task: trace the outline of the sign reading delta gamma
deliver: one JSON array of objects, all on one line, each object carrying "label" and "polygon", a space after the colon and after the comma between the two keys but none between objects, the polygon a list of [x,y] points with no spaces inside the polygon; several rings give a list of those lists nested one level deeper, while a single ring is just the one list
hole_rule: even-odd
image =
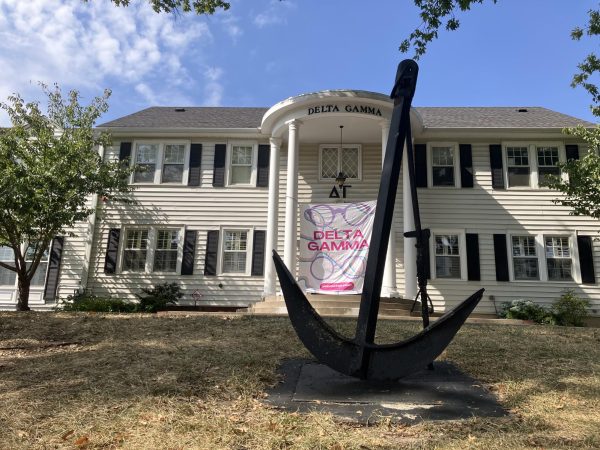
[{"label": "sign reading delta gamma", "polygon": [[376,201],[357,203],[315,204],[304,205],[301,212],[301,229],[299,271],[299,279],[305,282],[307,292],[330,294],[358,294],[362,292],[370,239],[371,239]]}]

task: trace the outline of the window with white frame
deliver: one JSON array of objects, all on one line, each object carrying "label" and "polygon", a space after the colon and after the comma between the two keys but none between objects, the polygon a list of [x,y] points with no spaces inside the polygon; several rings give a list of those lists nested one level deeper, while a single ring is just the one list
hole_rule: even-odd
[{"label": "window with white frame", "polygon": [[153,272],[176,272],[177,270],[178,255],[179,251],[179,230],[163,229],[159,229],[157,232],[156,243],[154,257],[154,263]]},{"label": "window with white frame", "polygon": [[159,146],[158,144],[147,144],[137,143],[135,151],[135,161],[136,169],[133,175],[133,179],[134,183],[154,183],[157,161]]},{"label": "window with white frame", "polygon": [[526,187],[530,186],[530,175],[531,171],[529,159],[529,151],[528,146],[506,146],[506,153],[507,168],[508,184],[509,187]]},{"label": "window with white frame", "polygon": [[162,183],[182,183],[185,165],[186,147],[184,144],[165,144],[164,149],[162,172]]},{"label": "window with white frame", "polygon": [[461,270],[460,247],[459,235],[455,234],[434,234],[435,268],[435,274],[436,278],[450,278],[461,279]]},{"label": "window with white frame", "polygon": [[341,173],[348,179],[353,180],[357,180],[361,179],[361,147],[358,145],[345,145],[342,147],[334,145],[324,145],[320,147],[320,180],[333,180]]},{"label": "window with white frame", "polygon": [[[17,273],[4,267],[0,267],[0,286],[14,286],[16,282]],[[2,262],[13,267],[15,262],[14,257],[14,253],[11,247],[4,246],[0,246],[0,262]]]},{"label": "window with white frame", "polygon": [[244,230],[225,230],[223,236],[222,257],[223,255],[222,272],[225,273],[246,273],[247,267],[249,245],[248,244],[248,231]]},{"label": "window with white frame", "polygon": [[455,186],[455,148],[452,146],[431,146],[431,154],[432,186]]},{"label": "window with white frame", "polygon": [[512,248],[513,268],[514,280],[539,280],[539,264],[537,252],[535,236],[512,236]]},{"label": "window with white frame", "polygon": [[[45,282],[46,274],[48,266],[49,256],[49,249],[46,249],[43,253],[36,271],[31,280],[31,286],[44,286]],[[25,260],[28,268],[33,261],[36,248],[35,243],[31,243],[28,247],[25,256]]]},{"label": "window with white frame", "polygon": [[572,266],[572,258],[570,246],[570,239],[566,236],[544,236],[544,243],[548,276],[548,280],[553,281],[573,281]]},{"label": "window with white frame", "polygon": [[552,176],[557,176],[561,173],[558,164],[560,162],[559,149],[557,146],[537,146],[536,149],[538,176],[538,182],[539,186],[543,186],[547,184],[549,174]]},{"label": "window with white frame", "polygon": [[254,164],[254,147],[251,145],[232,145],[231,150],[229,185],[247,185],[251,184]]},{"label": "window with white frame", "polygon": [[126,232],[125,246],[123,252],[123,261],[122,270],[124,271],[141,272],[146,272],[146,263],[148,251],[149,229],[128,229]]},{"label": "window with white frame", "polygon": [[139,184],[152,184],[157,183],[178,185],[186,183],[186,178],[189,162],[189,153],[190,143],[185,141],[156,142],[150,141],[145,142],[135,142],[133,147],[132,162],[136,169],[132,175],[131,182]]}]

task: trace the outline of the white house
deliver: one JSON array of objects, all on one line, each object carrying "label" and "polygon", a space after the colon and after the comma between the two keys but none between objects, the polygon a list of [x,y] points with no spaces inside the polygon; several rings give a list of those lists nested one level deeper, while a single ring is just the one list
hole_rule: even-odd
[{"label": "white house", "polygon": [[[133,299],[141,288],[168,281],[178,281],[185,291],[185,301],[192,301],[192,292],[200,292],[202,306],[247,307],[277,294],[278,286],[270,255],[273,248],[281,252],[288,267],[297,267],[299,204],[331,202],[329,195],[339,171],[347,177],[346,202],[376,199],[392,108],[390,98],[379,93],[351,90],[334,90],[293,96],[269,108],[213,107],[152,107],[99,126],[112,133],[114,146],[101,150],[105,159],[125,159],[146,169],[133,174],[135,206],[94,199],[100,213],[75,230],[77,236],[57,239],[32,288],[31,307],[46,308],[80,288],[94,293]],[[600,315],[600,245],[594,239],[599,231],[597,219],[570,215],[568,209],[551,202],[559,194],[542,186],[545,175],[558,173],[557,163],[583,154],[588,149],[561,131],[564,127],[590,123],[540,107],[415,107],[411,113],[418,191],[423,223],[432,230],[430,253],[430,294],[438,312],[451,307],[482,286],[487,291],[476,312],[492,314],[500,303],[523,297],[548,305],[569,288],[592,301],[592,314]],[[393,230],[384,277],[383,296],[410,299],[416,295],[415,243],[402,234],[412,228],[411,205],[405,176],[398,189]],[[7,309],[17,304],[15,276],[0,268],[0,307]],[[10,259],[10,251],[0,248],[0,259]]]}]

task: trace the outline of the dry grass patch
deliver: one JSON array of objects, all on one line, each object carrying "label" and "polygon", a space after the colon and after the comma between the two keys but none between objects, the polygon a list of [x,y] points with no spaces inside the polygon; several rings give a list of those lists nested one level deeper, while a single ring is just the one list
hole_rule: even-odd
[{"label": "dry grass patch", "polygon": [[[15,449],[23,448],[266,449],[305,449],[498,448],[600,448],[600,330],[534,326],[466,325],[443,355],[486,384],[514,414],[503,419],[476,419],[460,422],[431,422],[412,426],[394,425],[384,420],[376,426],[366,427],[338,423],[328,414],[299,415],[271,410],[260,402],[267,388],[277,382],[276,367],[283,358],[308,357],[286,318],[124,315],[61,313],[0,313],[0,448]],[[419,323],[383,321],[378,328],[380,341],[395,341],[416,332]],[[350,333],[356,322],[349,320],[336,320],[333,325]]]}]

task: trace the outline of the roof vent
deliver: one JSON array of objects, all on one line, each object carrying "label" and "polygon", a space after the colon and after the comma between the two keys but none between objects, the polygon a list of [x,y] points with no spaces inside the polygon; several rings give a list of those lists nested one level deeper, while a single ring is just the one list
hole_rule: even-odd
[{"label": "roof vent", "polygon": [[523,113],[528,112],[528,109],[524,108],[520,108],[516,110],[518,111],[517,112]]},{"label": "roof vent", "polygon": [[177,112],[184,112],[187,110],[184,108],[175,108],[174,111]]}]

